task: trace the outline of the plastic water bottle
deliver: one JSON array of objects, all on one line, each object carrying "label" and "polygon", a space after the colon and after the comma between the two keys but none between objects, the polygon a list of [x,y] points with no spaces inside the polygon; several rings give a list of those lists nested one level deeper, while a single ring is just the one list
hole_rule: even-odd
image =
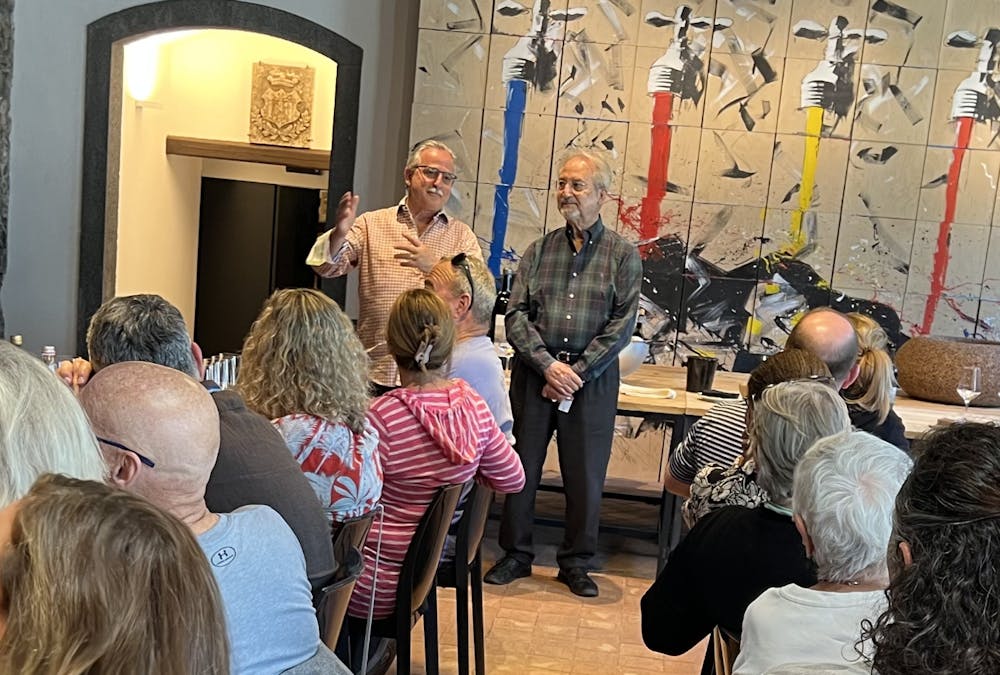
[{"label": "plastic water bottle", "polygon": [[44,346],[41,353],[41,360],[51,372],[56,373],[58,366],[56,358],[56,350],[54,346]]}]

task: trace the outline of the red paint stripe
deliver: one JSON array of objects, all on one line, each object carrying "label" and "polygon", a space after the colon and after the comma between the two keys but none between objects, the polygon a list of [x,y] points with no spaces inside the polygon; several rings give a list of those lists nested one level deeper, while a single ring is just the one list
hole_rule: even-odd
[{"label": "red paint stripe", "polygon": [[644,240],[657,238],[660,219],[660,206],[666,193],[672,132],[670,121],[672,112],[673,94],[664,92],[653,94],[654,102],[651,135],[651,148],[646,196],[642,200],[640,219],[640,237]]},{"label": "red paint stripe", "polygon": [[961,117],[956,119],[957,123],[956,143],[953,149],[953,156],[948,174],[946,190],[946,204],[944,217],[939,226],[936,249],[934,257],[930,291],[926,303],[922,322],[919,330],[922,335],[930,333],[937,307],[944,289],[950,255],[950,236],[956,210],[961,168],[965,152],[968,147],[974,121],[972,117]]}]

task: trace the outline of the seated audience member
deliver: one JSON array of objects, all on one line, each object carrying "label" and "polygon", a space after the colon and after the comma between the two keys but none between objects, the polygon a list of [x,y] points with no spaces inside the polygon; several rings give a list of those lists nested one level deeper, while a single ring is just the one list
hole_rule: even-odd
[{"label": "seated audience member", "polygon": [[886,611],[873,622],[865,624],[862,637],[874,646],[873,671],[881,675],[909,675],[917,672],[950,675],[986,675],[1000,672],[1000,576],[997,563],[1000,558],[1000,428],[991,424],[959,423],[932,432],[923,438],[912,471],[897,496],[893,531],[889,551],[889,583]]},{"label": "seated audience member", "polygon": [[402,386],[374,400],[369,415],[379,435],[379,446],[384,474],[384,522],[375,522],[365,547],[365,568],[351,598],[349,614],[354,617],[367,617],[371,594],[376,542],[382,536],[374,610],[375,619],[387,617],[395,610],[395,595],[400,569],[416,527],[439,486],[464,483],[474,477],[501,493],[516,492],[524,487],[524,472],[518,457],[501,432],[486,403],[463,379],[446,380],[445,369],[454,345],[455,325],[446,304],[430,290],[415,289],[403,292],[392,306],[386,331],[387,345],[396,362]]},{"label": "seated audience member", "polygon": [[425,282],[449,307],[456,326],[456,339],[448,371],[448,377],[464,379],[486,401],[499,427],[510,442],[514,441],[512,433],[513,421],[510,401],[502,367],[493,343],[487,335],[493,315],[496,296],[495,281],[485,262],[477,258],[460,255],[442,260],[432,269]]},{"label": "seated audience member", "polygon": [[693,424],[683,440],[670,454],[664,486],[667,491],[684,498],[690,497],[692,484],[699,472],[710,465],[724,467],[730,466],[743,452],[746,427],[747,404],[744,398],[718,403]]},{"label": "seated audience member", "polygon": [[854,328],[859,341],[858,377],[843,393],[854,425],[908,452],[909,442],[905,436],[905,428],[902,421],[893,409],[893,401],[896,388],[895,370],[889,350],[890,344],[886,333],[874,319],[858,313],[851,313],[846,315]]},{"label": "seated audience member", "polygon": [[[740,505],[753,507],[760,503],[760,491],[753,479],[756,468],[753,460],[748,457],[746,442],[746,438],[740,438],[740,452],[727,451],[731,458],[728,464],[720,465],[710,463],[699,469],[690,488],[690,498],[683,504],[683,516],[690,527],[711,509],[726,505]],[[741,423],[746,432],[753,400],[758,399],[765,389],[785,381],[816,379],[832,385],[833,381],[828,368],[817,356],[803,350],[789,349],[774,355],[755,369],[749,377],[746,388],[746,398],[741,401],[745,411],[744,418]],[[828,433],[822,422],[817,422],[816,426],[810,430],[816,439]],[[808,447],[809,443],[803,440],[803,447]]]},{"label": "seated audience member", "polygon": [[[689,527],[712,510],[728,505],[735,505],[753,508],[768,501],[768,496],[756,480],[757,463],[754,457],[763,445],[780,444],[781,450],[794,456],[799,456],[820,438],[849,429],[849,422],[845,428],[843,418],[836,416],[812,419],[789,416],[785,425],[777,427],[772,424],[757,426],[754,422],[755,401],[759,401],[764,391],[776,385],[768,380],[776,379],[781,382],[780,373],[807,372],[806,376],[784,380],[791,382],[803,381],[820,383],[832,387],[834,383],[822,361],[807,351],[792,349],[775,355],[764,364],[754,371],[747,385],[747,449],[731,466],[724,469],[710,465],[700,471],[691,487],[691,496],[683,505],[682,515]],[[767,434],[774,428],[781,430],[777,435]],[[773,455],[778,448],[770,447],[767,452]]]},{"label": "seated audience member", "polygon": [[[502,367],[492,340],[487,335],[496,299],[495,280],[484,261],[459,254],[453,258],[445,258],[435,265],[425,282],[426,287],[434,291],[450,308],[456,327],[456,341],[448,369],[448,377],[464,379],[483,398],[508,441],[514,444],[512,410]],[[465,501],[471,489],[470,485],[462,495],[442,554],[442,563],[446,565],[453,560],[457,531],[457,525],[463,514]],[[449,583],[453,568],[448,567],[438,576],[441,583]]]},{"label": "seated audience member", "polygon": [[754,509],[738,506],[725,506],[703,517],[672,552],[665,567],[641,601],[643,640],[651,650],[679,656],[696,645],[717,626],[738,636],[746,607],[766,589],[793,583],[808,587],[816,583],[816,576],[791,517],[792,476],[796,465],[807,448],[796,441],[798,436],[821,419],[835,420],[829,427],[839,432],[850,429],[846,406],[835,390],[818,382],[787,382],[764,390],[754,405],[751,430],[751,453],[757,464],[757,482],[770,499]]},{"label": "seated audience member", "polygon": [[[739,452],[737,440],[744,435],[745,423],[741,414],[746,411],[740,400],[715,406],[707,415],[695,423],[682,444],[671,456],[665,489],[684,498],[690,496],[690,485],[699,471],[710,462],[725,466]],[[828,307],[818,307],[805,314],[789,335],[784,349],[802,349],[820,358],[827,366],[838,389],[844,392],[854,383],[861,369],[859,339],[850,320],[843,314]],[[880,436],[907,451],[908,445],[904,437],[901,441],[891,427],[880,428],[877,417],[862,407],[850,406],[849,410],[853,426]]]},{"label": "seated audience member", "polygon": [[244,506],[231,513],[215,514],[207,508],[204,498],[205,488],[220,446],[218,410],[206,389],[194,379],[178,371],[150,363],[128,362],[102,368],[81,392],[81,398],[106,457],[113,483],[145,497],[181,520],[192,530],[210,563],[220,591],[228,629],[232,673],[275,674],[300,666],[314,660],[331,660],[340,673],[346,671],[321,642],[303,555],[291,529],[271,507],[256,505]]},{"label": "seated audience member", "polygon": [[32,355],[6,342],[0,342],[0,454],[0,508],[24,496],[38,477],[45,473],[59,473],[78,478],[102,481],[106,479],[106,467],[87,418],[73,394]]},{"label": "seated audience member", "polygon": [[[855,327],[846,315],[829,307],[817,307],[806,313],[796,324],[786,341],[785,348],[797,348],[809,351],[820,357],[828,366],[843,396],[859,376],[861,368],[859,360],[863,354],[860,339]],[[852,424],[858,429],[880,437],[887,430],[881,429],[877,419],[863,408],[849,407]],[[909,445],[901,446],[895,433],[883,438],[907,451]],[[865,339],[874,339],[874,336],[868,335]]]},{"label": "seated audience member", "polygon": [[251,328],[244,345],[238,387],[249,408],[271,419],[312,487],[332,524],[366,514],[376,506],[382,493],[382,470],[377,450],[378,436],[366,418],[368,406],[368,357],[347,316],[327,295],[312,289],[278,290],[269,298]]},{"label": "seated audience member", "polygon": [[192,533],[182,522],[142,498],[101,483],[47,473],[34,484],[25,497],[0,511],[0,672],[33,675],[56,673],[155,673],[159,675],[225,675],[230,673],[225,624],[219,593],[208,564]]},{"label": "seated audience member", "polygon": [[[209,509],[215,512],[228,512],[249,504],[267,505],[277,511],[295,533],[306,557],[309,578],[314,589],[321,587],[335,570],[329,524],[307,481],[289,452],[281,436],[264,417],[248,410],[241,396],[233,389],[222,391],[214,383],[205,382],[219,413],[220,441],[218,456],[206,489],[205,499]],[[140,361],[158,364],[200,379],[205,371],[201,350],[191,339],[179,310],[158,295],[142,294],[114,298],[103,304],[92,317],[87,334],[88,353],[94,370],[124,361]]]},{"label": "seated audience member", "polygon": [[744,616],[740,651],[733,670],[736,674],[755,675],[785,664],[822,666],[839,664],[859,673],[870,673],[870,668],[856,649],[863,619],[871,621],[884,610],[887,579],[886,552],[891,533],[893,505],[898,492],[911,467],[911,460],[894,446],[866,432],[852,431],[821,439],[808,450],[795,469],[792,504],[793,515],[807,554],[816,563],[818,583],[808,589],[794,584],[768,589],[749,606]]}]

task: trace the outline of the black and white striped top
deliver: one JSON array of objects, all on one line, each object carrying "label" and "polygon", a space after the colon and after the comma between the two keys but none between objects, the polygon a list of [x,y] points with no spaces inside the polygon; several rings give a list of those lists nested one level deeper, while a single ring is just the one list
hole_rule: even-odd
[{"label": "black and white striped top", "polygon": [[688,483],[693,482],[698,471],[710,463],[723,467],[729,467],[743,451],[743,440],[746,430],[746,414],[747,406],[744,399],[718,403],[704,416],[694,424],[683,441],[669,457],[669,470],[675,479]]}]

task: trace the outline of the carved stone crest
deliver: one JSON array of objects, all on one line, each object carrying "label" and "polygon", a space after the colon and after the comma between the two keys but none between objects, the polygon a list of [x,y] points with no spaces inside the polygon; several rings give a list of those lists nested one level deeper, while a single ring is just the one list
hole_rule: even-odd
[{"label": "carved stone crest", "polygon": [[314,68],[276,65],[257,62],[253,64],[253,77],[251,99],[249,141],[253,143],[310,148],[314,80],[315,74]]}]

